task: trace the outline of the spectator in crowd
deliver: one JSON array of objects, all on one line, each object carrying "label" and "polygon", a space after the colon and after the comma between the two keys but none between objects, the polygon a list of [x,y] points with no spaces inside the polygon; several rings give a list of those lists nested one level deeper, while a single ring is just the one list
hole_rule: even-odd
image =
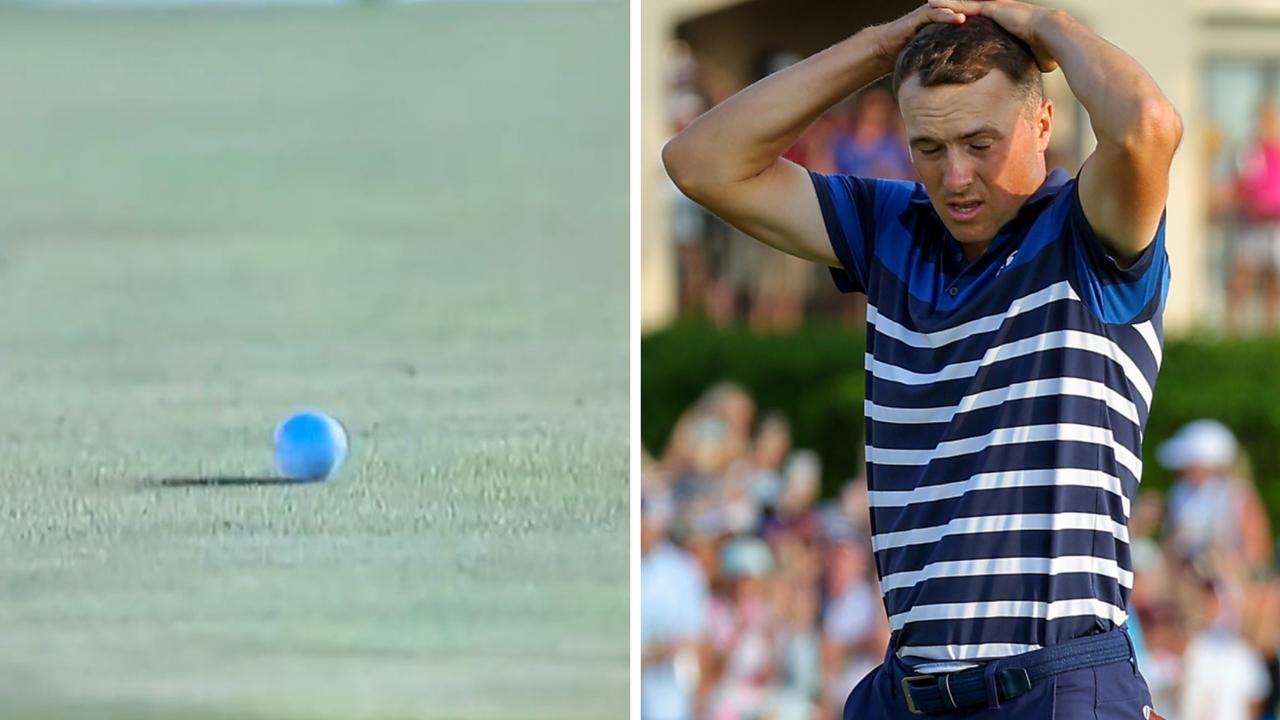
[{"label": "spectator in crowd", "polygon": [[1244,597],[1241,618],[1241,637],[1262,660],[1266,670],[1268,693],[1261,703],[1262,713],[1259,720],[1275,720],[1280,709],[1280,629],[1280,584],[1275,577],[1273,570],[1269,573],[1256,573],[1251,577],[1246,577],[1243,585]]},{"label": "spectator in crowd", "polygon": [[700,667],[699,658],[704,637],[708,597],[705,577],[692,556],[669,540],[667,534],[673,508],[663,499],[646,499],[642,501],[641,522],[641,685],[641,717],[645,720],[691,720],[696,717],[695,702]]},{"label": "spectator in crowd", "polygon": [[724,592],[717,592],[711,602],[708,620],[712,660],[708,666],[714,684],[708,716],[716,720],[744,720],[761,716],[770,705],[777,659],[774,652],[774,635],[775,609],[770,589],[774,560],[768,545],[758,538],[739,538],[727,543],[722,550],[720,571],[727,581]]},{"label": "spectator in crowd", "polygon": [[796,329],[804,318],[804,311],[807,299],[813,290],[813,274],[808,263],[770,248],[745,245],[744,252],[755,252],[758,266],[757,272],[749,279],[751,290],[751,306],[748,320],[753,330],[760,333],[782,333]]},{"label": "spectator in crowd", "polygon": [[860,680],[881,662],[890,634],[872,564],[870,549],[864,545],[862,535],[854,535],[845,540],[833,543],[827,552],[827,595],[829,599],[822,626],[826,693],[824,698],[826,718],[838,718],[845,699]]},{"label": "spectator in crowd", "polygon": [[1157,449],[1157,458],[1162,464],[1180,474],[1170,493],[1166,530],[1172,549],[1183,559],[1193,561],[1208,553],[1242,558],[1250,568],[1260,568],[1269,562],[1272,545],[1269,523],[1255,489],[1239,471],[1238,445],[1234,434],[1220,422],[1208,419],[1190,422]]},{"label": "spectator in crowd", "polygon": [[821,575],[821,559],[811,546],[796,538],[790,538],[780,547],[779,580],[775,588],[779,613],[776,634],[776,654],[779,659],[777,683],[779,688],[775,696],[776,718],[813,718],[823,681],[820,641],[818,629],[820,613],[820,593],[816,578]]},{"label": "spectator in crowd", "polygon": [[[1172,709],[1177,707],[1177,685],[1181,667],[1181,655],[1186,643],[1181,607],[1176,601],[1174,578],[1159,538],[1165,510],[1164,496],[1154,491],[1143,491],[1138,494],[1132,509],[1130,525],[1130,546],[1134,575],[1131,595],[1129,628],[1137,646],[1137,632],[1142,635],[1142,652],[1138,655],[1139,669],[1147,682],[1156,708]],[[1177,712],[1166,712],[1166,717],[1173,718]]]},{"label": "spectator in crowd", "polygon": [[752,486],[753,494],[761,506],[770,510],[775,507],[781,495],[784,482],[782,474],[783,467],[792,448],[792,439],[790,425],[785,416],[775,412],[764,417],[756,436],[751,459]]},{"label": "spectator in crowd", "polygon": [[720,477],[734,461],[742,457],[750,446],[755,409],[753,399],[736,384],[725,382],[710,388],[700,401],[684,413],[677,423],[662,462],[664,470],[671,475],[672,487],[677,503],[699,498],[706,499],[720,488]]},{"label": "spectator in crowd", "polygon": [[1247,303],[1255,297],[1260,297],[1265,328],[1269,330],[1280,328],[1280,109],[1273,101],[1263,105],[1259,111],[1255,139],[1244,153],[1235,183],[1234,194],[1242,225],[1242,233],[1234,253],[1229,291],[1232,306],[1229,310],[1229,322],[1238,329],[1246,324]]},{"label": "spectator in crowd", "polygon": [[861,474],[845,483],[838,498],[823,510],[823,523],[830,537],[842,539],[866,537],[870,537],[870,509],[866,477]]},{"label": "spectator in crowd", "polygon": [[782,493],[773,512],[764,521],[762,532],[766,538],[791,534],[806,540],[816,539],[819,531],[818,516],[814,507],[821,491],[821,464],[817,454],[809,450],[799,450],[792,454],[786,465]]},{"label": "spectator in crowd", "polygon": [[1178,720],[1255,720],[1262,713],[1262,702],[1268,694],[1270,682],[1262,658],[1243,639],[1240,634],[1241,590],[1225,578],[1205,579],[1202,585],[1204,616],[1204,626],[1191,641],[1186,650]]},{"label": "spectator in crowd", "polygon": [[1254,584],[1252,596],[1246,600],[1246,613],[1243,620],[1243,630],[1246,637],[1263,658],[1265,663],[1269,682],[1269,693],[1262,703],[1263,711],[1260,720],[1275,720],[1280,714],[1280,641],[1280,583],[1273,574],[1264,580]]},{"label": "spectator in crowd", "polygon": [[729,450],[735,457],[745,454],[750,448],[756,409],[754,399],[738,384],[726,382],[715,386],[708,393],[707,401],[724,420],[728,434],[727,439],[730,446]]},{"label": "spectator in crowd", "polygon": [[889,92],[882,88],[872,87],[860,93],[855,103],[848,132],[842,134],[832,145],[834,164],[839,174],[907,180],[915,177],[906,143],[901,131],[898,110]]}]

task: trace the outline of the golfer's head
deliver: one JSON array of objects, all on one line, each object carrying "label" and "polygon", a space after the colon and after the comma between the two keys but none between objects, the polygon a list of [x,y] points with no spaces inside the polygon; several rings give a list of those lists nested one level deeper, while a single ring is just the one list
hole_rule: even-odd
[{"label": "golfer's head", "polygon": [[1025,199],[1037,190],[1046,175],[1045,156],[1052,125],[1052,103],[1045,98],[1040,70],[1026,45],[985,17],[971,17],[961,25],[934,24],[923,27],[898,55],[893,79],[915,167],[938,213],[957,240],[963,243],[986,244],[1003,225],[1015,216]]}]

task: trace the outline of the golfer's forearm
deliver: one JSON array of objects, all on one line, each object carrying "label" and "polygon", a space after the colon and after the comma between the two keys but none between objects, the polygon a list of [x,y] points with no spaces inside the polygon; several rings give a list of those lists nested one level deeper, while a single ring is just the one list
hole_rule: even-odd
[{"label": "golfer's forearm", "polygon": [[886,58],[879,50],[875,28],[869,28],[824,51],[752,85],[711,109],[668,143],[663,151],[663,162],[675,183],[690,197],[700,199],[759,175],[770,168],[822,113],[857,90],[892,70],[892,58]]},{"label": "golfer's forearm", "polygon": [[1037,30],[1038,40],[1060,66],[1073,93],[1088,113],[1093,130],[1099,142],[1132,149],[1149,149],[1152,143],[1169,143],[1176,146],[1181,134],[1181,125],[1176,111],[1153,79],[1137,61],[1093,32],[1064,12],[1053,12]]}]

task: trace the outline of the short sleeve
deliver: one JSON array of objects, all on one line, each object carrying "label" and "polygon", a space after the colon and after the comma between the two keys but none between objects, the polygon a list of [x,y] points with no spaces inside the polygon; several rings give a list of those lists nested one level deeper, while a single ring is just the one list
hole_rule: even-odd
[{"label": "short sleeve", "polygon": [[1078,182],[1072,182],[1069,190],[1067,231],[1073,247],[1082,300],[1104,322],[1112,324],[1133,324],[1148,321],[1162,310],[1168,290],[1170,270],[1165,244],[1166,217],[1162,216],[1153,240],[1131,265],[1122,268],[1093,229],[1084,213],[1078,191]]},{"label": "short sleeve", "polygon": [[813,182],[830,242],[842,267],[830,269],[836,285],[841,292],[866,292],[871,243],[874,236],[874,217],[876,181],[847,175],[825,175],[811,171],[810,176]]}]

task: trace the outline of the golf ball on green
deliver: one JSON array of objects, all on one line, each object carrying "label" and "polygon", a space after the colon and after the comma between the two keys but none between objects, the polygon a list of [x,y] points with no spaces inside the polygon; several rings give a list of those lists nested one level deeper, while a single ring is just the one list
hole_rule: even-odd
[{"label": "golf ball on green", "polygon": [[334,418],[322,412],[306,411],[291,416],[278,425],[274,433],[275,459],[278,472],[285,478],[299,482],[317,481],[326,479],[338,471],[346,458],[348,450],[348,438],[344,427]]}]

